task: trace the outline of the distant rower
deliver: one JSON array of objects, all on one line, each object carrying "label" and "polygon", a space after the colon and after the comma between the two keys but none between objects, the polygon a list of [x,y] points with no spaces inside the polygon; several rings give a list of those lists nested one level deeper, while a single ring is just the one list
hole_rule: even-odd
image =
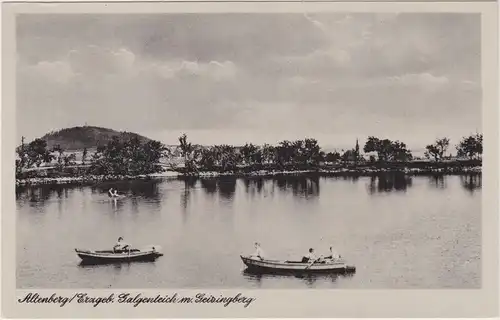
[{"label": "distant rower", "polygon": [[110,188],[108,192],[108,196],[112,198],[114,197],[118,197],[120,195],[116,192],[118,191],[112,188]]}]

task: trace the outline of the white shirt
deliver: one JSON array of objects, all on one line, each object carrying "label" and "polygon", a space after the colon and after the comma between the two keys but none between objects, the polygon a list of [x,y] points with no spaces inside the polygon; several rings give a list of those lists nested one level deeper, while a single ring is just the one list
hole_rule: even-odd
[{"label": "white shirt", "polygon": [[331,248],[330,253],[332,257],[332,258],[337,259],[339,258],[339,254],[333,249],[332,250]]},{"label": "white shirt", "polygon": [[252,256],[257,257],[265,258],[264,257],[264,253],[260,246],[258,247],[257,247],[255,252],[252,255]]},{"label": "white shirt", "polygon": [[307,254],[306,257],[307,258],[310,260],[316,260],[317,258],[315,254],[311,252]]},{"label": "white shirt", "polygon": [[127,243],[122,241],[118,241],[115,245],[115,249],[118,250],[123,250],[124,247],[128,245]]}]

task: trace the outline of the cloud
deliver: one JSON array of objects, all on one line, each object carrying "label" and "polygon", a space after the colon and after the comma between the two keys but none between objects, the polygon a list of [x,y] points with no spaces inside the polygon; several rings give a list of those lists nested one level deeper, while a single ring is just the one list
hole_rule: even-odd
[{"label": "cloud", "polygon": [[207,77],[217,81],[222,81],[231,79],[235,77],[237,73],[237,69],[234,63],[230,61],[226,61],[222,62],[212,61],[208,63],[200,63],[196,61],[182,61],[178,62],[163,63],[153,66],[158,68],[160,74],[163,78],[168,79],[179,77]]},{"label": "cloud", "polygon": [[387,85],[400,85],[404,86],[413,87],[418,86],[430,90],[437,90],[447,85],[451,82],[447,77],[443,76],[436,76],[429,73],[422,73],[418,74],[405,74],[405,75],[389,77]]},{"label": "cloud", "polygon": [[[163,15],[71,16],[20,17],[18,32],[18,107],[21,133],[28,135],[31,130],[41,134],[54,128],[89,123],[127,130],[211,130],[215,128],[256,131],[265,136],[267,132],[293,132],[300,134],[322,131],[353,135],[361,131],[372,134],[386,130],[400,131],[413,124],[436,128],[440,126],[467,128],[480,122],[480,20],[477,16],[454,14],[379,14],[366,13],[334,14],[327,13],[299,14]],[[458,115],[443,124],[441,115]]]},{"label": "cloud", "polygon": [[67,62],[63,61],[41,61],[34,65],[21,67],[20,73],[24,76],[31,76],[35,78],[39,81],[47,81],[59,83],[61,84],[66,83],[75,75],[71,67]]},{"label": "cloud", "polygon": [[115,50],[92,45],[84,46],[84,47],[72,50],[68,54],[67,59],[72,68],[76,73],[81,74],[95,75],[104,74],[127,74],[133,70],[136,60],[135,54],[125,48],[120,48]]},{"label": "cloud", "polygon": [[328,29],[325,25],[318,21],[312,18],[306,13],[304,13],[304,17],[310,22],[324,34],[328,36]]},{"label": "cloud", "polygon": [[223,81],[233,79],[237,74],[237,66],[231,61],[211,61],[207,63],[183,60],[157,61],[141,59],[129,49],[123,47],[114,49],[90,45],[70,50],[63,59],[56,61],[41,61],[33,65],[21,62],[19,71],[26,77],[40,77],[63,84],[72,80],[87,81],[96,81],[96,77],[108,79],[112,77],[147,78],[159,76],[163,79],[187,79],[204,78],[211,81]]}]

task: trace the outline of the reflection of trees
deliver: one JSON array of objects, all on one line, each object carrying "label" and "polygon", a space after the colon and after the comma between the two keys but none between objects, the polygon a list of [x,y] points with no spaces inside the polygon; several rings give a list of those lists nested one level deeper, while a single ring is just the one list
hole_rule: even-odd
[{"label": "reflection of trees", "polygon": [[408,187],[411,187],[412,183],[412,178],[400,172],[396,172],[392,173],[382,173],[377,175],[371,176],[370,182],[368,187],[370,194],[396,191],[406,191]]},{"label": "reflection of trees", "polygon": [[132,195],[134,197],[140,197],[148,199],[155,200],[159,201],[160,199],[158,182],[154,180],[150,180],[148,181],[141,181],[130,184],[128,190]]},{"label": "reflection of trees", "polygon": [[[276,186],[284,192],[292,191],[294,195],[306,197],[319,195],[319,177],[313,177],[283,176],[272,179],[273,187]],[[236,189],[237,178],[233,177],[220,177],[222,178],[201,179],[201,185],[203,190],[208,194],[218,193],[222,197],[228,199],[232,199]],[[255,178],[246,178],[242,180],[247,193],[252,194],[259,194],[263,192],[266,179],[261,177],[257,177]]]},{"label": "reflection of trees", "polygon": [[234,195],[236,188],[237,177],[220,177],[218,178],[210,178],[200,179],[202,190],[208,194],[211,195],[218,193],[222,197],[228,199],[232,199]]},{"label": "reflection of trees", "polygon": [[183,179],[185,183],[185,187],[190,189],[195,188],[198,180],[196,177],[186,177]]},{"label": "reflection of trees", "polygon": [[67,199],[69,195],[68,193],[70,189],[76,188],[76,186],[69,187],[65,186],[57,185],[45,185],[47,186],[27,187],[20,187],[16,188],[16,199],[27,199],[30,203],[35,204],[43,204],[51,198],[55,196],[59,199]]},{"label": "reflection of trees", "polygon": [[131,201],[131,205],[132,211],[134,214],[138,214],[139,212],[139,203],[137,199],[138,198],[132,198]]},{"label": "reflection of trees", "polygon": [[355,174],[351,175],[346,175],[341,178],[344,180],[350,180],[352,182],[357,182],[359,180],[360,176],[358,174]]},{"label": "reflection of trees", "polygon": [[202,188],[207,194],[212,195],[216,193],[217,191],[217,180],[215,179],[202,179],[200,180]]},{"label": "reflection of trees", "polygon": [[445,176],[443,175],[433,175],[429,177],[429,183],[433,186],[439,189],[443,189],[446,187],[446,183]]},{"label": "reflection of trees", "polygon": [[462,187],[471,192],[471,193],[477,190],[482,188],[482,175],[480,174],[472,174],[470,175],[464,175],[460,176],[460,179]]},{"label": "reflection of trees", "polygon": [[236,189],[236,183],[237,179],[233,177],[226,177],[228,178],[223,178],[218,180],[218,188],[220,195],[224,198],[228,199],[232,199]]},{"label": "reflection of trees", "polygon": [[[319,177],[286,177],[277,177],[272,179],[273,189],[276,185],[282,192],[291,192],[295,195],[305,197],[317,197],[319,194]],[[218,178],[208,178],[200,180],[202,189],[208,194],[219,194],[221,198],[232,199],[236,190],[237,181],[238,179],[234,177],[220,177]],[[249,194],[261,194],[265,189],[266,178],[257,177],[255,178],[246,178],[242,180],[245,190]]]},{"label": "reflection of trees", "polygon": [[29,188],[25,186],[16,186],[15,190],[16,198],[16,199],[20,199],[24,197],[28,192],[30,188]]},{"label": "reflection of trees", "polygon": [[259,194],[263,191],[264,183],[264,178],[260,177],[256,177],[258,178],[252,178],[244,179],[244,183],[246,188],[246,192],[253,195],[254,194]]},{"label": "reflection of trees", "polygon": [[191,196],[191,190],[196,187],[197,179],[198,178],[192,177],[186,177],[184,180],[184,184],[185,184],[183,193],[181,193],[181,205],[184,210],[187,209]]},{"label": "reflection of trees", "polygon": [[308,177],[292,176],[285,177],[284,175],[280,177],[276,177],[273,181],[282,191],[289,191],[291,190],[293,194],[297,196],[301,196],[306,198],[319,196],[320,191],[319,182],[319,176]]}]

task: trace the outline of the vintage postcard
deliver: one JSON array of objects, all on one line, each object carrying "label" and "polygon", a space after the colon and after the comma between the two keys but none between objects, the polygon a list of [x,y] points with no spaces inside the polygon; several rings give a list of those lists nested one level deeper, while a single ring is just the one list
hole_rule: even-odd
[{"label": "vintage postcard", "polygon": [[498,154],[497,7],[495,2],[427,3],[296,2],[3,3],[2,28],[2,314],[8,318],[42,318],[327,317],[498,317]]}]

